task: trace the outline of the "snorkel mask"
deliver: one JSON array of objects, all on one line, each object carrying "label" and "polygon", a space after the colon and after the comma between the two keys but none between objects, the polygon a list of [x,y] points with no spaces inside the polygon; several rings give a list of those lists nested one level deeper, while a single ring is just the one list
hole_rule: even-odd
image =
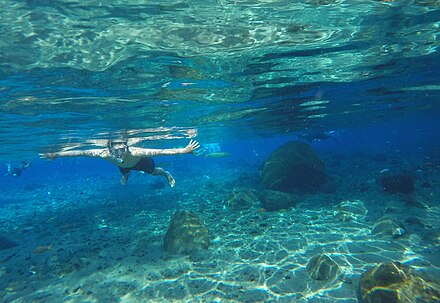
[{"label": "snorkel mask", "polygon": [[127,142],[123,141],[115,142],[117,141],[108,141],[107,146],[111,156],[119,163],[123,163],[125,157],[128,152],[128,147]]}]

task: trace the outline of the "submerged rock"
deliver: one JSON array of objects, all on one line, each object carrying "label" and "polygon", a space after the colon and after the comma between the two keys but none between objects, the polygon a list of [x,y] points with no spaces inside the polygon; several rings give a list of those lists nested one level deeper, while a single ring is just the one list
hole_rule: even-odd
[{"label": "submerged rock", "polygon": [[339,267],[328,255],[324,254],[320,254],[312,257],[309,261],[306,268],[311,278],[321,281],[332,279],[336,278],[339,272]]},{"label": "submerged rock", "polygon": [[412,225],[416,225],[425,226],[425,224],[416,216],[410,216],[405,219],[405,222]]},{"label": "submerged rock", "polygon": [[362,201],[358,200],[354,200],[356,201],[342,201],[334,212],[334,214],[335,218],[341,221],[352,221],[352,220],[356,221],[363,220],[367,214],[369,212],[368,211],[365,207]]},{"label": "submerged rock", "polygon": [[245,188],[234,188],[228,198],[226,202],[226,205],[232,210],[243,210],[251,208],[259,202],[259,198],[254,194],[252,190]]},{"label": "submerged rock", "polygon": [[268,211],[277,211],[283,209],[287,209],[296,206],[297,197],[292,194],[287,193],[279,191],[269,190],[265,190],[260,193],[260,198],[263,208]]},{"label": "submerged rock", "polygon": [[423,188],[432,188],[433,187],[431,183],[426,181],[422,183],[421,186]]},{"label": "submerged rock", "polygon": [[440,285],[435,281],[429,281],[425,278],[421,276],[413,269],[409,266],[396,262],[379,263],[377,266],[363,273],[360,279],[358,289],[358,299],[360,303],[402,303],[425,302],[440,302]]},{"label": "submerged rock", "polygon": [[384,176],[380,179],[380,183],[386,193],[387,192],[393,194],[397,193],[401,193],[408,194],[414,191],[414,181],[412,176],[406,174],[396,175],[391,175],[389,174]]},{"label": "submerged rock", "polygon": [[273,152],[265,163],[263,170],[262,182],[267,189],[286,192],[303,191],[303,192],[314,191],[320,188],[326,182],[326,175],[324,162],[319,157],[312,149],[309,145],[301,142],[290,142],[283,145]]},{"label": "submerged rock", "polygon": [[394,219],[385,216],[385,217],[380,218],[373,226],[371,233],[374,235],[378,235],[387,237],[391,237],[395,238],[403,236],[406,232],[406,231],[401,224]]},{"label": "submerged rock", "polygon": [[173,216],[164,239],[164,247],[167,252],[177,254],[189,254],[206,249],[211,245],[208,229],[202,220],[195,214],[189,211],[178,211]]},{"label": "submerged rock", "polygon": [[13,241],[2,236],[0,236],[0,250],[4,250],[12,248],[18,246],[19,244]]}]

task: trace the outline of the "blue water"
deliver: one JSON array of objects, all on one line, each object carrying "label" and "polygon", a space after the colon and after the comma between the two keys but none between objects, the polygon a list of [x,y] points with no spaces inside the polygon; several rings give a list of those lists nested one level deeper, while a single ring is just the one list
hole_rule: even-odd
[{"label": "blue water", "polygon": [[[419,0],[395,1],[251,1],[93,1],[86,3],[61,0],[57,1],[1,1],[0,36],[0,292],[1,302],[363,302],[358,290],[367,271],[384,262],[400,262],[422,276],[439,293],[440,181],[440,63],[439,46],[440,6],[438,1]],[[280,191],[294,195],[296,204],[273,212],[265,208],[262,198],[269,188],[263,181],[269,157],[280,147],[291,141],[307,144],[325,164],[328,184],[315,190],[289,189]],[[131,146],[157,149],[184,148],[192,138],[198,141],[205,153],[154,157],[156,164],[173,174],[177,185],[171,189],[164,178],[133,172],[125,186],[120,184],[121,174],[112,162],[86,157],[40,159],[40,154],[69,150],[106,149],[107,140],[127,139]],[[210,247],[194,253],[175,254],[164,249],[164,239],[174,213],[184,210],[197,214],[209,231]],[[317,281],[307,268],[312,257],[326,253],[339,267],[337,275]],[[389,193],[380,181],[386,176],[411,176],[415,189],[410,193]],[[369,213],[344,221],[338,215],[347,201],[351,205],[364,207]],[[238,193],[255,193],[251,206],[236,211],[231,204]],[[388,218],[403,230],[402,234],[375,233],[382,218]],[[415,286],[409,300],[437,301]],[[8,174],[7,167],[18,168],[21,162],[32,162],[18,177]]]}]

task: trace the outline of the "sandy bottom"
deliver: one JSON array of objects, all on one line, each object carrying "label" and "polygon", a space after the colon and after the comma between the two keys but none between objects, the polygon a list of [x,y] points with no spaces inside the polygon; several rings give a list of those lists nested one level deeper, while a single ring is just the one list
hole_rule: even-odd
[{"label": "sandy bottom", "polygon": [[[161,188],[156,177],[135,175],[124,188],[120,184],[117,172],[110,176],[97,176],[35,180],[35,184],[10,189],[2,194],[4,199],[0,214],[0,235],[16,241],[18,246],[0,251],[0,297],[2,302],[248,302],[357,302],[356,288],[361,273],[380,262],[397,261],[413,266],[438,279],[440,275],[440,208],[439,195],[440,177],[436,168],[431,168],[417,181],[415,193],[408,195],[388,195],[373,181],[384,164],[359,168],[353,174],[353,163],[339,163],[327,169],[333,172],[338,188],[335,194],[304,194],[296,207],[285,211],[263,212],[260,205],[244,211],[231,211],[225,204],[233,188],[238,186],[260,191],[258,169],[251,167],[230,170],[213,166],[200,172],[192,171],[184,175],[176,172],[177,185],[173,188]],[[163,238],[172,215],[182,209],[190,210],[202,217],[210,231],[212,243],[208,250],[191,256],[167,254],[163,249]],[[306,267],[311,257],[324,252],[339,265],[338,274],[324,282],[311,279]],[[374,224],[384,215],[401,222],[407,231],[401,236],[393,237],[388,234],[372,234]],[[337,215],[343,201],[364,206],[369,211],[366,215],[342,222]],[[429,180],[430,187],[420,185]],[[421,221],[409,220],[415,216]],[[359,163],[367,163],[360,158]]]}]

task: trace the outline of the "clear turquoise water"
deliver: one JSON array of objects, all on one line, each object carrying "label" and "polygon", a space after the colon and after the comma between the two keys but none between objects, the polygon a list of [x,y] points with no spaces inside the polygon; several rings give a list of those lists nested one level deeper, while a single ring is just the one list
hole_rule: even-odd
[{"label": "clear turquoise water", "polygon": [[[359,182],[351,187],[342,181],[337,196],[330,199],[317,197],[317,201],[331,200],[334,205],[346,199],[374,199],[356,189],[360,183],[370,184],[381,170],[409,171],[417,177],[416,192],[426,198],[433,210],[438,206],[440,140],[440,58],[439,53],[440,3],[434,0],[380,1],[309,0],[296,2],[271,0],[163,1],[0,1],[0,162],[2,166],[0,202],[3,213],[2,233],[15,235],[22,242],[26,242],[28,233],[14,233],[39,222],[38,232],[44,234],[49,211],[43,205],[73,205],[87,194],[86,208],[96,200],[96,214],[108,212],[103,201],[113,200],[118,205],[137,200],[129,214],[156,208],[155,203],[139,206],[146,198],[142,186],[151,185],[148,200],[166,203],[157,212],[165,216],[153,224],[166,224],[170,214],[182,207],[203,210],[200,200],[215,196],[208,205],[218,203],[222,209],[229,190],[239,183],[235,178],[245,175],[250,178],[245,185],[257,191],[262,165],[272,151],[286,141],[303,139],[322,156],[331,174],[342,180]],[[119,172],[107,163],[94,159],[60,159],[50,163],[39,159],[37,154],[61,149],[102,147],[108,139],[127,137],[141,147],[163,148],[185,146],[190,138],[195,138],[206,148],[217,146],[231,156],[219,159],[201,157],[163,158],[157,160],[174,173],[181,187],[173,193],[168,188],[158,189],[150,178],[136,175],[126,189],[119,188]],[[18,165],[22,161],[32,161],[32,165],[18,178],[6,177],[6,164]],[[8,302],[30,302],[25,292],[14,295],[0,293]],[[52,280],[41,278],[39,289],[57,284]],[[58,187],[62,192],[55,200],[46,196]],[[24,253],[42,244],[33,238]],[[272,294],[267,298],[283,301],[283,293]],[[319,138],[320,133],[334,131],[333,138]],[[378,154],[387,156],[387,162],[373,162]],[[33,213],[41,214],[34,223],[26,223]],[[424,243],[426,247],[433,249],[439,245],[438,241]],[[342,155],[344,168],[332,166]],[[0,277],[10,287],[15,287],[2,273]],[[168,204],[161,200],[162,195],[172,195]],[[429,190],[420,186],[426,181],[433,185]],[[162,294],[158,303],[172,298]],[[430,259],[436,274],[439,264]],[[433,226],[433,234],[438,235],[438,226]],[[199,198],[192,196],[201,187]],[[12,253],[1,251],[7,259]],[[158,242],[162,231],[157,226]],[[296,297],[290,291],[285,298]],[[210,188],[210,181],[220,186]],[[13,266],[8,263],[1,272]],[[183,202],[189,193],[188,205]],[[61,211],[60,217],[70,215]]]}]

